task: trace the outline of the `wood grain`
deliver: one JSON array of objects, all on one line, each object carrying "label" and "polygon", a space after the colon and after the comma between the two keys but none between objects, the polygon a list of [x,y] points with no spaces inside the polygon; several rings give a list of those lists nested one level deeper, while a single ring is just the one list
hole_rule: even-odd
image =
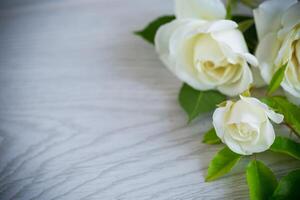
[{"label": "wood grain", "polygon": [[[209,161],[220,147],[201,144],[202,133],[211,127],[210,115],[206,115],[190,125],[186,125],[186,116],[177,104],[177,94],[181,83],[168,72],[158,59],[152,47],[131,33],[158,16],[172,13],[172,1],[148,0],[47,0],[9,0],[0,2],[0,157],[0,200],[125,200],[158,200],[175,199],[179,200],[208,199],[248,199],[248,193],[242,168],[246,165],[247,159],[243,160],[235,172],[215,183],[203,183]],[[267,153],[264,158],[280,177],[299,163],[282,156],[272,160]]]}]

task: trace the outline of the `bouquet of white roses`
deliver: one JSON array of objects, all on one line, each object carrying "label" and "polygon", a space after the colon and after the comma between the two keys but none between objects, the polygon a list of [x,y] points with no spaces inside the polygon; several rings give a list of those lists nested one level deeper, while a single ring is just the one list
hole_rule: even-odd
[{"label": "bouquet of white roses", "polygon": [[[280,124],[289,128],[294,135],[300,138],[300,3],[296,0],[268,0],[259,5],[249,0],[228,0],[226,6],[219,0],[175,0],[175,16],[163,16],[150,23],[145,29],[135,33],[154,45],[159,56],[166,67],[179,79],[184,82],[179,94],[179,101],[181,106],[187,114],[190,122],[204,113],[214,111],[212,119],[213,128],[204,134],[203,143],[214,144],[224,143],[226,146],[216,154],[209,166],[206,181],[213,181],[227,173],[236,165],[243,156],[254,155],[246,170],[247,180],[250,193],[250,199],[255,200],[277,199],[300,200],[300,192],[298,188],[300,184],[300,169],[293,171],[278,181],[272,170],[256,158],[256,154],[264,152],[268,150],[290,156],[300,161],[300,143],[290,135],[285,137],[277,135],[272,123]],[[253,16],[233,15],[232,11],[239,2],[254,9]],[[252,97],[251,93],[258,93]],[[263,88],[257,92],[258,88]]]}]

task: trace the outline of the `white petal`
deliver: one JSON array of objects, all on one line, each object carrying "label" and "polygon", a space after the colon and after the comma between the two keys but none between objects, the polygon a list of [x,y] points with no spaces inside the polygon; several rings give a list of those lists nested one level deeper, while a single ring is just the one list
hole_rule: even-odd
[{"label": "white petal", "polygon": [[182,20],[184,21],[181,26],[178,27],[173,33],[170,38],[169,45],[170,50],[170,54],[176,55],[179,52],[177,51],[181,51],[184,44],[188,39],[190,39],[198,34],[196,30],[206,25],[207,23],[203,21],[199,20],[195,20],[194,19],[190,20]]},{"label": "white petal", "polygon": [[260,131],[258,141],[255,143],[249,143],[241,144],[242,149],[249,155],[254,153],[258,153],[263,152],[269,149],[274,142],[275,138],[275,134],[274,129],[272,125],[268,119],[262,126]]},{"label": "white petal", "polygon": [[243,155],[251,155],[251,153],[244,151],[239,143],[231,137],[229,133],[227,134],[225,134],[224,138],[224,142],[228,147],[229,149],[238,154]]},{"label": "white petal", "polygon": [[[300,74],[298,74],[299,66],[297,65],[297,61],[290,60],[288,63],[287,70],[285,71],[285,75],[284,79],[281,84],[281,85],[285,92],[289,93],[290,95],[295,97],[296,98],[300,98],[300,87],[299,76]],[[294,58],[295,60],[297,59],[295,58]]]},{"label": "white petal", "polygon": [[253,75],[253,79],[254,79],[253,83],[256,88],[260,88],[265,86],[267,85],[265,81],[263,79],[261,75],[261,73],[259,69],[260,68],[252,67],[251,70]]},{"label": "white petal", "polygon": [[292,58],[294,48],[293,47],[293,42],[297,40],[297,35],[295,30],[293,30],[286,34],[286,35],[283,39],[281,45],[280,49],[279,49],[277,57],[274,62],[276,66],[280,66],[287,62],[291,61],[291,56]]},{"label": "white petal", "polygon": [[233,21],[229,20],[219,20],[210,22],[201,20],[193,20],[196,21],[201,21],[202,23],[202,25],[198,27],[195,31],[190,33],[192,35],[198,34],[201,33],[211,33],[225,31],[234,29],[238,27],[237,23]]},{"label": "white petal", "polygon": [[172,35],[170,39],[170,46],[169,44],[170,52],[170,56],[172,60],[175,60],[175,64],[171,65],[169,69],[182,81],[187,83],[194,88],[200,90],[205,90],[212,89],[215,87],[209,84],[203,80],[200,80],[197,75],[198,73],[196,70],[194,63],[194,54],[195,46],[197,39],[198,34],[194,34],[196,29],[202,26],[204,22],[200,20],[191,20],[177,29]]},{"label": "white petal", "polygon": [[258,149],[255,150],[256,153],[262,152],[268,150],[274,142],[275,138],[275,132],[273,126],[269,120],[262,125],[262,126],[260,134],[260,138],[256,146]]},{"label": "white petal", "polygon": [[224,31],[213,33],[212,32],[212,37],[219,42],[226,45],[231,48],[233,52],[238,53],[240,53],[244,55],[244,53],[248,53],[248,51],[245,40],[242,34],[239,30],[235,29],[232,29],[236,27],[234,27],[232,26],[230,30]]},{"label": "white petal", "polygon": [[249,87],[253,82],[253,78],[252,73],[248,65],[245,62],[245,65],[243,67],[243,73],[239,81],[236,82],[232,84],[219,86],[219,91],[226,95],[231,96],[235,96],[240,94],[249,88]]},{"label": "white petal", "polygon": [[297,90],[294,86],[289,80],[286,76],[285,78],[281,84],[281,85],[285,92],[295,97],[296,98],[300,98],[300,91]]},{"label": "white petal", "polygon": [[245,53],[242,55],[244,58],[250,65],[254,67],[258,67],[259,64],[257,58],[251,54],[249,53]]},{"label": "white petal", "polygon": [[276,123],[279,124],[283,121],[284,117],[283,115],[276,113],[268,107],[268,106],[257,99],[252,97],[246,97],[240,96],[241,99],[249,104],[257,107],[258,110],[258,108],[262,109],[271,120]]},{"label": "white petal", "polygon": [[271,32],[277,32],[281,27],[281,18],[283,14],[286,10],[288,8],[292,5],[298,2],[296,1],[298,0],[269,0],[264,2],[258,7],[258,8],[254,10],[254,17],[259,39],[261,39],[267,34]]},{"label": "white petal", "polygon": [[176,59],[171,56],[170,53],[170,45],[171,47],[170,41],[176,30],[178,30],[180,27],[189,22],[190,21],[184,20],[175,20],[170,23],[167,24],[160,27],[156,34],[155,39],[155,44],[156,50],[164,64],[173,74],[176,66]]},{"label": "white petal", "polygon": [[265,143],[266,147],[265,145],[265,150],[269,149],[270,147],[274,142],[275,138],[275,134],[273,126],[270,121],[267,121],[264,125],[261,130],[261,140],[259,140],[263,143]]},{"label": "white petal", "polygon": [[226,122],[226,113],[229,112],[230,109],[233,103],[232,101],[227,101],[226,106],[224,107],[217,108],[213,114],[213,125],[216,131],[217,136],[223,141],[225,132],[225,128],[224,126]]},{"label": "white petal", "polygon": [[286,95],[289,101],[296,105],[300,106],[300,97],[297,97],[287,92],[285,92]]},{"label": "white petal", "polygon": [[227,123],[229,124],[242,123],[251,124],[253,128],[259,129],[257,128],[260,128],[256,126],[260,125],[262,122],[266,121],[267,118],[263,109],[261,109],[254,104],[250,103],[249,102],[244,100],[244,97],[241,97],[241,100],[238,101],[232,106],[230,116],[229,114]]},{"label": "white petal", "polygon": [[[232,29],[220,32],[212,33],[213,38],[219,42],[221,44],[223,44],[228,47],[233,51],[235,55],[233,56],[236,57],[238,53],[238,55],[243,58],[250,64],[253,66],[258,66],[258,61],[256,57],[249,53],[248,54],[248,49],[243,35],[239,30],[231,28]],[[230,51],[229,53],[228,48],[224,48],[224,52],[222,52],[230,58],[232,58],[232,56],[230,56]]]},{"label": "white petal", "polygon": [[194,57],[195,61],[197,60],[204,61],[208,61],[206,60],[213,61],[214,63],[218,63],[225,59],[224,55],[221,50],[218,43],[208,34],[202,34],[204,35],[199,35],[197,41],[195,45]]},{"label": "white petal", "polygon": [[156,49],[160,56],[161,55],[169,55],[170,39],[173,33],[181,26],[188,22],[187,20],[175,20],[170,23],[167,24],[160,27],[155,36],[155,45]]},{"label": "white petal", "polygon": [[269,110],[267,113],[267,114],[269,118],[270,119],[275,123],[279,124],[283,122],[284,116],[273,111],[274,110]]},{"label": "white petal", "polygon": [[[235,22],[231,20],[216,20],[218,21],[213,21],[208,28],[206,32],[210,33],[224,31],[228,30],[232,30],[238,27],[238,24]],[[224,32],[223,32],[224,34],[226,33]]]},{"label": "white petal", "polygon": [[[298,61],[299,63],[300,59],[300,41],[299,39],[295,47],[295,49],[296,53],[295,51],[296,57],[296,58]],[[299,29],[299,33],[300,35],[300,31]]]},{"label": "white petal", "polygon": [[279,50],[280,48],[280,42],[277,37],[277,33],[270,33],[264,37],[260,42],[258,45],[256,52],[256,56],[259,62],[259,69],[260,67],[262,77],[266,83],[270,82],[276,70],[274,64],[276,58]]},{"label": "white petal", "polygon": [[176,0],[175,3],[175,10],[176,16],[178,19],[187,18],[193,18],[207,20],[212,20],[225,19],[226,14],[226,10],[224,4],[219,0]]},{"label": "white petal", "polygon": [[292,27],[300,23],[300,2],[298,2],[287,9],[285,13],[284,13],[282,18],[282,22],[281,22],[285,28]]}]

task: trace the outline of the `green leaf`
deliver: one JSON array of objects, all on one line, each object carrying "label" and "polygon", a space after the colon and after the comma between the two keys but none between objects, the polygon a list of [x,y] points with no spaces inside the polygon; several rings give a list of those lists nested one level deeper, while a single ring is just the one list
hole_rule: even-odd
[{"label": "green leaf", "polygon": [[226,96],[216,91],[199,91],[194,89],[185,83],[180,90],[179,98],[179,102],[181,106],[185,111],[188,115],[189,119],[189,123],[190,122],[201,114],[209,112],[215,109],[217,105],[218,104],[226,100]]},{"label": "green leaf", "polygon": [[300,198],[300,193],[299,189],[300,183],[300,170],[296,170],[296,171],[291,172],[286,176],[281,179],[273,195],[272,200],[299,200]]},{"label": "green leaf", "polygon": [[220,144],[221,142],[220,138],[218,137],[214,128],[212,128],[212,129],[208,131],[208,132],[204,134],[203,141],[203,143],[210,144]]},{"label": "green leaf", "polygon": [[[250,21],[254,19],[253,18],[252,16],[238,15],[234,15],[232,18],[232,20],[239,24],[239,28],[241,26],[245,26],[243,27],[241,28],[244,29],[243,34],[244,36],[249,49],[250,53],[254,53],[258,43],[258,39],[257,32],[254,22],[250,27]],[[249,27],[246,26],[247,24]]]},{"label": "green leaf", "polygon": [[290,139],[282,137],[276,137],[275,141],[271,147],[270,150],[274,152],[287,154],[288,155],[297,159],[300,160],[300,143],[298,143]]},{"label": "green leaf", "polygon": [[253,200],[266,200],[270,198],[278,184],[275,176],[271,170],[261,162],[256,160],[252,160],[249,164],[247,168],[247,179],[250,195],[250,199]]},{"label": "green leaf", "polygon": [[211,181],[215,180],[229,172],[238,162],[241,159],[241,155],[237,154],[233,152],[227,147],[225,147],[225,148],[218,152],[209,164],[208,173],[205,180],[208,182]]},{"label": "green leaf", "polygon": [[291,129],[299,136],[300,136],[300,107],[297,106],[288,101],[285,97],[277,96],[273,96],[275,97],[267,97],[261,100],[265,103],[270,107],[274,109],[275,111],[284,115],[284,120],[286,124],[288,124]]},{"label": "green leaf", "polygon": [[253,19],[250,19],[243,21],[238,24],[238,27],[241,32],[244,32],[251,28],[254,24],[254,20]]},{"label": "green leaf", "polygon": [[275,92],[280,86],[282,81],[283,81],[285,73],[288,63],[285,64],[278,69],[274,75],[269,85],[268,89],[268,93],[269,95]]},{"label": "green leaf", "polygon": [[174,20],[175,18],[175,16],[163,16],[161,17],[160,17],[151,22],[147,27],[140,31],[136,31],[135,34],[140,36],[150,43],[153,44],[154,44],[154,39],[157,31],[160,27],[161,26],[170,22]]}]

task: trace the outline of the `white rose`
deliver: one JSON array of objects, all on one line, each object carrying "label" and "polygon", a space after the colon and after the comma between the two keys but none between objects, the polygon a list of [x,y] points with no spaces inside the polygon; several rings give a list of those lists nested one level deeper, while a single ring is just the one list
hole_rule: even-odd
[{"label": "white rose", "polygon": [[161,59],[171,72],[172,72],[181,80],[198,90],[207,90],[216,89],[229,96],[234,96],[239,94],[246,90],[253,81],[252,74],[248,64],[257,65],[257,59],[249,53],[244,39],[242,33],[238,30],[235,22],[228,20],[224,20],[226,13],[224,6],[220,0],[176,0],[176,13],[177,19],[168,24],[161,27],[156,34],[155,43],[156,49]]},{"label": "white rose", "polygon": [[281,123],[283,120],[283,116],[274,112],[268,108],[268,106],[264,104],[257,99],[250,97],[242,97],[241,95],[241,100],[236,102],[228,101],[225,107],[218,108],[214,113],[213,118],[213,124],[217,134],[220,139],[234,152],[243,155],[250,155],[254,153],[262,152],[270,148],[273,143],[275,139],[275,135],[273,127],[269,119],[270,119],[276,123]]},{"label": "white rose", "polygon": [[278,69],[280,67],[286,63],[288,63],[287,69],[285,73],[285,77],[281,85],[288,95],[295,103],[300,104],[300,3],[295,0],[272,0],[262,3],[254,12],[254,16],[260,42],[256,51],[256,55],[260,63],[261,74],[266,83],[270,83],[271,80],[274,74]]}]

